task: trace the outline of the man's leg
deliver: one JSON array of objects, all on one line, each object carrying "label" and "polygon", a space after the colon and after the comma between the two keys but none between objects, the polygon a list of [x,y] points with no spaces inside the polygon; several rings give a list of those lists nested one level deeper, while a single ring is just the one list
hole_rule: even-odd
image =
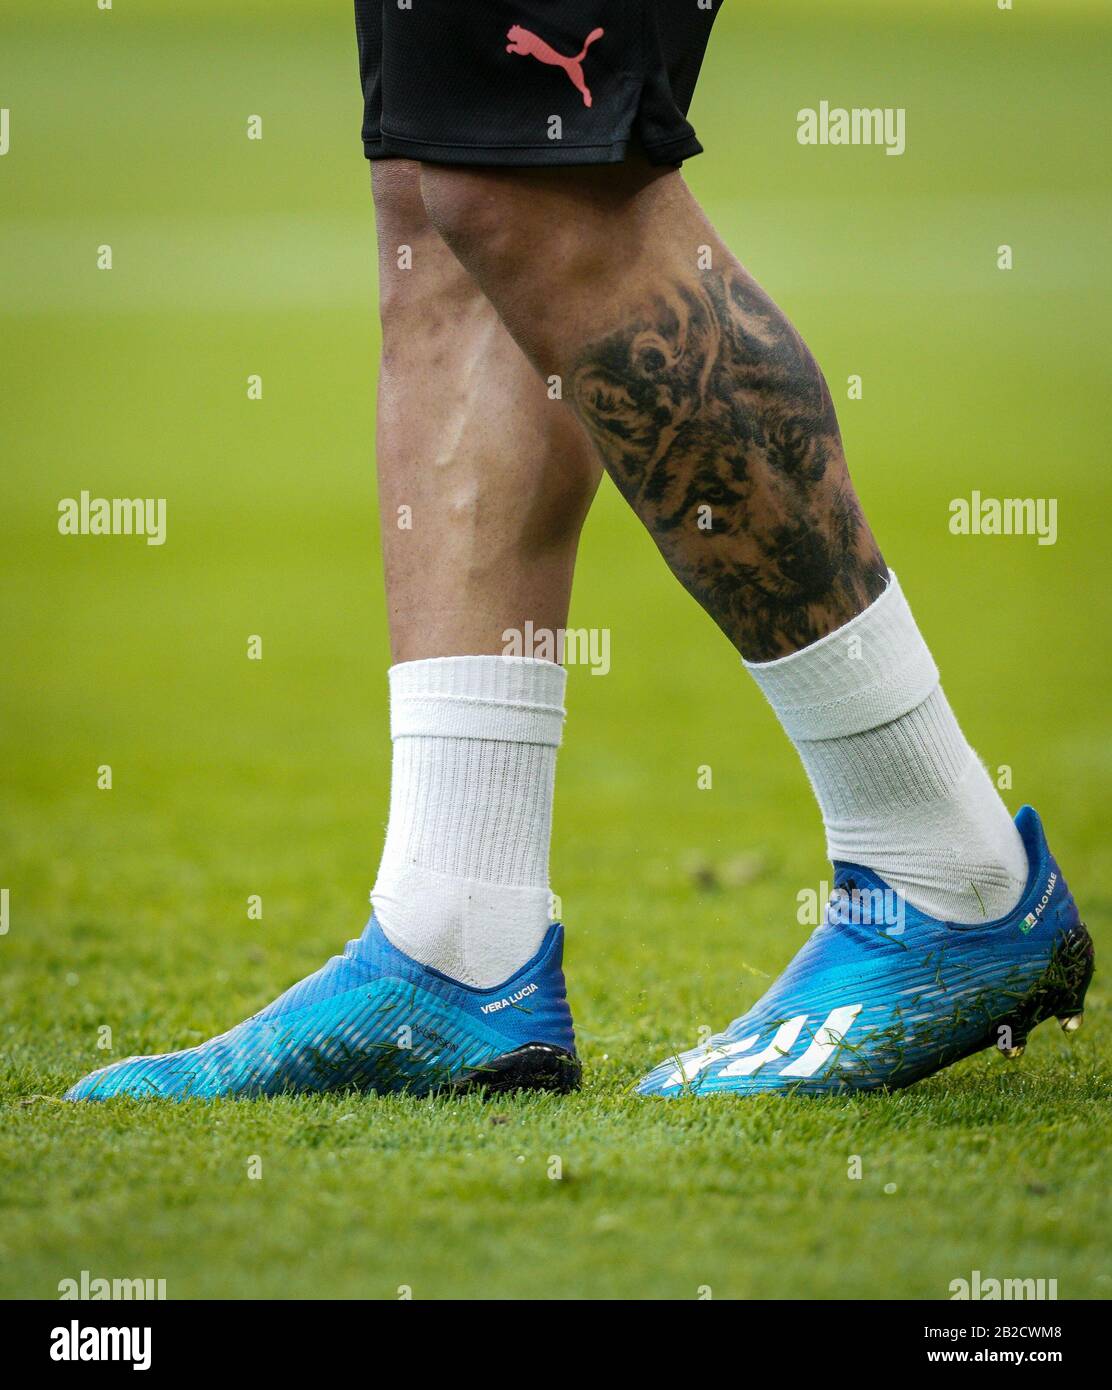
[{"label": "man's leg", "polygon": [[564,671],[548,661],[503,659],[509,631],[565,629],[578,537],[602,471],[574,413],[551,399],[481,291],[427,220],[419,191],[419,165],[391,159],[374,165],[383,342],[379,395],[377,464],[393,666],[391,676],[394,759],[389,830],[373,898],[378,919],[390,940],[416,958],[470,984],[495,985],[533,956],[548,928],[548,856],[555,758],[561,729]]},{"label": "man's leg", "polygon": [[373,165],[383,346],[379,385],[377,467],[392,658],[396,662],[460,655],[500,654],[506,646],[505,632],[531,620],[536,628],[554,631],[566,625],[578,537],[602,472],[573,412],[552,401],[485,297],[428,222],[419,192],[419,166],[408,160],[384,160]]},{"label": "man's leg", "polygon": [[[954,721],[925,647],[864,519],[846,468],[835,412],[822,374],[796,330],[722,244],[678,173],[631,162],[619,170],[473,172],[425,166],[423,198],[436,224],[489,295],[541,373],[561,375],[611,474],[679,578],[749,661],[801,752],[823,807],[832,857],[868,865],[932,915],[970,922],[990,919],[1014,907],[1026,880],[1026,856],[1008,813]],[[860,661],[819,640],[838,630],[858,638]]]},{"label": "man's leg", "polygon": [[579,1078],[561,965],[562,928],[548,923],[548,855],[555,760],[563,719],[564,669],[550,661],[502,657],[508,628],[565,626],[578,535],[601,473],[581,426],[565,407],[550,399],[484,297],[426,221],[414,165],[393,161],[375,168],[384,346],[379,417],[378,468],[392,648],[391,721],[394,744],[389,829],[374,891],[375,914],[360,939],[251,1019],[198,1047],[160,1056],[127,1059],[81,1079],[67,1098],[248,1096],[342,1088],[427,1091],[444,1085],[569,1090]]},{"label": "man's leg", "polygon": [[762,999],[707,1046],[660,1065],[642,1083],[643,1093],[672,1095],[689,1085],[734,1092],[802,1087],[814,1091],[907,1084],[991,1043],[1018,1056],[1027,1030],[1052,1013],[1075,1025],[1092,967],[1091,944],[1032,811],[1014,823],[958,726],[899,585],[884,563],[849,482],[831,397],[813,358],[791,325],[722,244],[678,175],[630,162],[620,170],[474,171],[425,166],[422,195],[433,221],[482,286],[541,375],[560,375],[615,482],[650,531],[673,570],[743,654],[801,755],[820,801],[839,892],[827,920]]},{"label": "man's leg", "polygon": [[610,474],[653,536],[674,572],[747,658],[761,661],[795,650],[851,618],[885,589],[887,571],[849,483],[834,410],[820,372],[795,330],[722,244],[678,173],[633,161],[614,169],[472,171],[425,165],[422,180],[425,203],[442,233],[483,287],[542,375],[557,374],[589,429]]}]

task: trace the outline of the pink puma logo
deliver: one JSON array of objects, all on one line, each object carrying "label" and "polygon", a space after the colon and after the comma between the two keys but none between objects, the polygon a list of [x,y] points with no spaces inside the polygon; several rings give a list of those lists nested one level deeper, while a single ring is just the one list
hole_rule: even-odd
[{"label": "pink puma logo", "polygon": [[563,68],[578,91],[582,94],[584,105],[588,107],[592,106],[592,98],[583,76],[582,62],[591,44],[604,35],[603,28],[596,28],[588,35],[581,51],[574,57],[568,57],[558,52],[535,34],[519,25],[514,24],[508,31],[506,37],[510,41],[506,49],[507,53],[530,55],[542,63]]}]

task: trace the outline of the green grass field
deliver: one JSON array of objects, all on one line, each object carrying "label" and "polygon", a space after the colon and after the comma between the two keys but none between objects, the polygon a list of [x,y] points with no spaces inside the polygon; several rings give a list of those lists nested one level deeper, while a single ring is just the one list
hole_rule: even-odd
[{"label": "green grass field", "polygon": [[[828,373],[863,501],[937,656],[951,700],[987,764],[1013,770],[1009,804],[1037,803],[1098,944],[1086,1026],[1072,1041],[1046,1026],[1015,1065],[985,1054],[898,1095],[839,1100],[638,1102],[629,1089],[645,1066],[748,1008],[803,941],[796,894],[830,876],[805,776],[731,650],[669,576],[607,484],[585,535],[572,622],[612,631],[611,674],[572,668],[558,784],[554,877],[569,927],[570,986],[587,1073],[579,1096],[496,1101],[343,1097],[232,1104],[64,1106],[58,1098],[75,1078],[115,1057],[190,1045],[250,1014],[362,929],[388,808],[387,645],[373,489],[373,385],[377,344],[372,223],[348,6],[308,19],[292,1],[44,7],[9,6],[0,51],[0,104],[10,109],[10,149],[0,160],[0,633],[0,885],[9,890],[0,975],[0,1295],[53,1298],[67,1276],[166,1278],[169,1297],[463,1297],[660,1298],[941,1298],[962,1275],[1057,1278],[1060,1298],[1106,1297],[1112,1035],[1105,961],[1111,960],[1109,467],[1108,9],[1074,0],[883,5],[852,0],[726,0],[692,115],[708,150],[687,172],[727,239],[798,324]],[[908,152],[798,146],[795,111],[830,104],[907,107]],[[80,493],[167,498],[168,543],[58,535],[57,505]],[[950,535],[948,502],[971,493],[1057,498],[1059,541]],[[262,114],[264,139],[245,139],[248,115]],[[246,660],[248,635],[263,636],[263,661]],[[1014,247],[1014,270],[996,269],[999,245]],[[95,269],[100,244],[113,246],[113,270]],[[248,374],[263,376],[263,399],[247,400]],[[263,920],[247,920],[248,895],[263,896]]]}]

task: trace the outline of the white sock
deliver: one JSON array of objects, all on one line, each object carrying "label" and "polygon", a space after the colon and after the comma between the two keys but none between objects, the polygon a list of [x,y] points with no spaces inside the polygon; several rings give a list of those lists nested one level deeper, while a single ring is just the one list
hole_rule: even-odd
[{"label": "white sock", "polygon": [[376,916],[388,940],[408,955],[462,982],[485,988],[500,984],[536,953],[549,926],[548,864],[556,753],[562,730],[566,670],[548,661],[496,656],[464,656],[405,662],[389,669],[393,758],[389,823],[382,859],[372,898]]},{"label": "white sock", "polygon": [[943,920],[972,924],[1005,915],[1018,903],[1029,867],[1021,838],[991,779],[964,737],[939,683],[939,674],[893,573],[887,590],[853,620],[804,649],[770,663],[747,664],[799,752],[822,809],[830,858],[870,867],[917,908]]}]

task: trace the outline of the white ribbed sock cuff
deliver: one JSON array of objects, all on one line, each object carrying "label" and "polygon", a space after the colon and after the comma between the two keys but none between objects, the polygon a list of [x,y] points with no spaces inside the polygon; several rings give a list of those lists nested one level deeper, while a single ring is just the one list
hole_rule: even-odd
[{"label": "white ribbed sock cuff", "polygon": [[887,589],[870,607],[841,628],[800,651],[771,663],[747,664],[797,748],[822,808],[830,858],[871,867],[915,906],[939,919],[968,923],[1004,915],[1018,900],[1026,876],[1026,855],[1019,836],[994,786],[964,737],[939,683],[938,671],[916,625],[894,574]]},{"label": "white ribbed sock cuff", "polygon": [[793,741],[828,739],[859,733],[894,720],[920,705],[939,684],[939,673],[913,617],[894,572],[886,589],[869,607],[846,624],[801,650],[768,663],[745,663]]},{"label": "white ribbed sock cuff", "polygon": [[564,717],[565,668],[554,663],[538,659],[489,655],[427,659],[398,664],[389,669],[392,738],[419,737],[462,738],[538,744],[559,747]]},{"label": "white ribbed sock cuff", "polygon": [[800,741],[799,750],[828,825],[837,817],[866,815],[871,807],[887,813],[949,797],[977,759],[955,718],[943,690],[939,685],[921,704],[898,719],[859,734],[828,740]]},{"label": "white ribbed sock cuff", "polygon": [[387,937],[410,956],[468,983],[486,987],[499,983],[534,955],[548,927],[548,862],[556,756],[561,737],[566,672],[561,666],[542,660],[487,655],[428,659],[395,665],[390,671],[393,754],[390,817],[381,865],[372,895],[376,915]]}]

